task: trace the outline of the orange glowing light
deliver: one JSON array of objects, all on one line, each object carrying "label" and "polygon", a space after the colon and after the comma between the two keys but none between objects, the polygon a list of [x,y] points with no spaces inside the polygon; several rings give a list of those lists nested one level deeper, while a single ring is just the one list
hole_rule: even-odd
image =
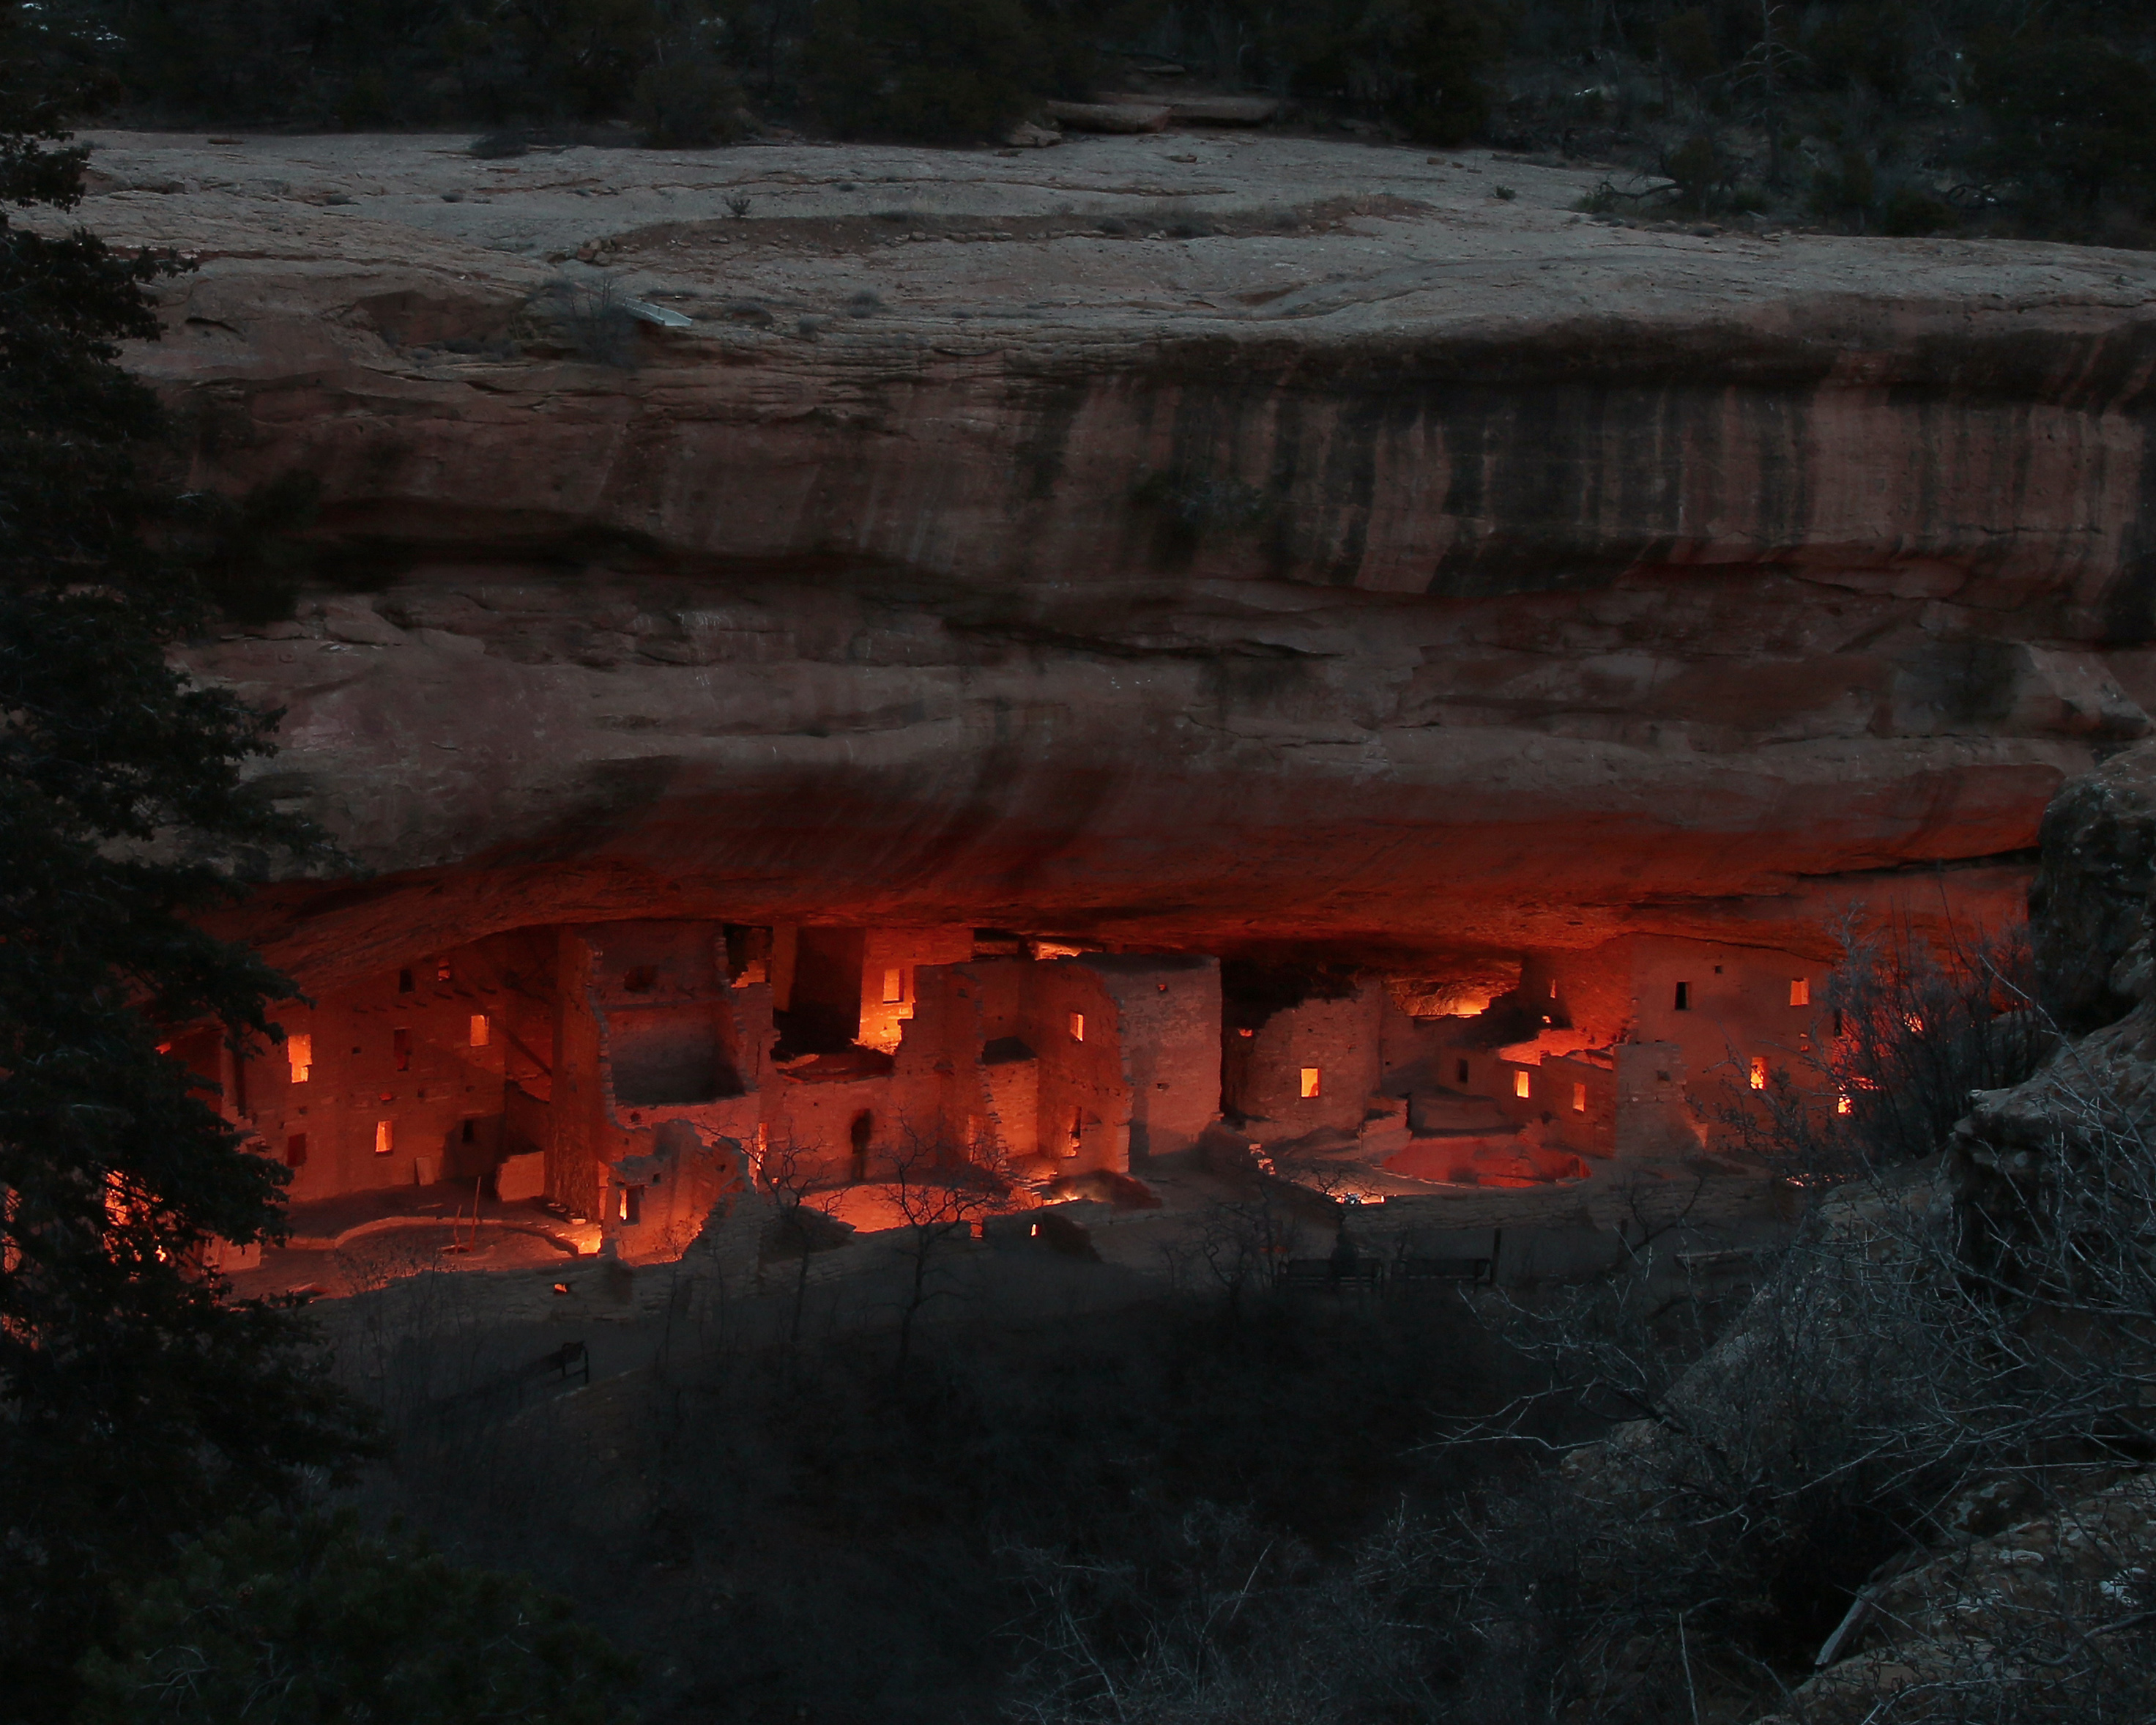
[{"label": "orange glowing light", "polygon": [[1573,1111],[1582,1114],[1588,1110],[1588,1091],[1585,1083],[1575,1082],[1573,1086]]},{"label": "orange glowing light", "polygon": [[1792,1007],[1807,1007],[1810,1003],[1810,978],[1798,978],[1790,979],[1789,985],[1789,1004]]},{"label": "orange glowing light", "polygon": [[312,1061],[311,1034],[301,1033],[286,1035],[285,1045],[290,1068],[290,1081],[295,1085],[310,1081]]},{"label": "orange glowing light", "polygon": [[475,1014],[470,1016],[468,1027],[469,1045],[475,1048],[489,1046],[490,1040],[490,1022],[489,1015],[485,1014]]},{"label": "orange glowing light", "polygon": [[1300,1068],[1300,1095],[1302,1099],[1315,1099],[1320,1096],[1321,1069],[1315,1067]]},{"label": "orange glowing light", "polygon": [[1753,1057],[1749,1063],[1749,1087],[1754,1091],[1763,1091],[1766,1088],[1768,1075],[1767,1063],[1763,1057]]},{"label": "orange glowing light", "polygon": [[393,1121],[382,1118],[376,1122],[374,1145],[374,1154],[387,1155],[393,1153],[394,1146]]},{"label": "orange glowing light", "polygon": [[1085,1039],[1086,1020],[1083,1014],[1073,1012],[1068,1015],[1069,1033],[1073,1042],[1083,1042]]},{"label": "orange glowing light", "polygon": [[1846,1093],[1837,1096],[1835,1107],[1836,1115],[1849,1116],[1852,1111],[1852,1100]]},{"label": "orange glowing light", "polygon": [[1532,1092],[1532,1081],[1530,1073],[1523,1069],[1514,1071],[1514,1096],[1518,1098],[1530,1098]]}]

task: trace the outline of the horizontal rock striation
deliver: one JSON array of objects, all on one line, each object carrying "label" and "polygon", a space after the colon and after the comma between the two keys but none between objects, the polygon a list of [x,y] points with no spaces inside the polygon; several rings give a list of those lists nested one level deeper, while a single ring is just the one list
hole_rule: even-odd
[{"label": "horizontal rock striation", "polygon": [[118,239],[177,243],[203,261],[168,290],[167,340],[132,357],[180,409],[196,483],[239,487],[303,469],[324,482],[322,527],[348,590],[313,592],[296,623],[198,648],[195,665],[290,709],[279,786],[319,811],[377,878],[363,885],[286,881],[261,898],[251,924],[303,970],[373,963],[444,928],[624,914],[1004,924],[1213,949],[1293,939],[1455,957],[1650,930],[1813,945],[1837,904],[1893,889],[1913,915],[2010,906],[2046,801],[2063,779],[2146,731],[2156,685],[2156,466],[2148,453],[2156,271],[2143,256],[2049,247],[1636,231],[1573,215],[1594,172],[1284,140],[1234,143],[1169,133],[998,156],[798,146],[682,155],[575,150],[483,165],[446,140],[263,140],[224,150],[110,134],[88,219]]}]

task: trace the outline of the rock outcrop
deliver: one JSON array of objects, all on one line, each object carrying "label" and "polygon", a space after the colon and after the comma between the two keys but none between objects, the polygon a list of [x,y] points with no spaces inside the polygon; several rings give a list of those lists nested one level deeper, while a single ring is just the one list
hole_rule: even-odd
[{"label": "rock outcrop", "polygon": [[2030,889],[2031,937],[2043,1006],[2064,1031],[2077,1035],[2118,1021],[2148,992],[2148,897],[2156,884],[2156,747],[2143,746],[2126,751],[2066,786],[2044,814],[2041,860]]},{"label": "rock outcrop", "polygon": [[231,146],[106,134],[85,218],[118,242],[178,245],[202,265],[167,290],[167,339],[130,356],[179,409],[195,483],[231,487],[313,472],[343,590],[312,592],[297,623],[200,646],[194,665],[290,710],[278,786],[316,810],[377,876],[367,884],[286,882],[260,898],[246,926],[316,979],[501,926],[624,914],[1003,924],[1209,950],[1296,939],[1486,966],[1491,953],[1647,929],[1810,947],[1836,906],[1897,894],[1909,913],[2003,915],[2019,900],[2041,809],[2061,782],[2146,731],[2156,687],[2156,466],[2146,447],[2156,271],[2143,255],[2027,245],[1632,230],[1571,213],[1598,175],[1489,157],[1169,133],[1000,155],[785,146],[691,154],[568,150],[482,162],[452,139],[265,139]]}]

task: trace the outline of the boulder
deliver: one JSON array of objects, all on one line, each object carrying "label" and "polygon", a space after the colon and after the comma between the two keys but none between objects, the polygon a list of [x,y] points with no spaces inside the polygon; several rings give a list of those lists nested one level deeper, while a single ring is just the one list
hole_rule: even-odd
[{"label": "boulder", "polygon": [[1089,131],[1116,134],[1155,132],[1165,130],[1174,117],[1168,105],[1129,102],[1088,103],[1052,101],[1045,105],[1048,114],[1063,125]]},{"label": "boulder", "polygon": [[2067,783],[2046,809],[2041,829],[2041,856],[2030,893],[2031,933],[2041,1004],[2066,1034],[2078,1035],[2118,1020],[2133,1006],[2147,987],[2148,901],[2156,881],[2156,744],[2143,744],[2112,756],[2093,771]]}]

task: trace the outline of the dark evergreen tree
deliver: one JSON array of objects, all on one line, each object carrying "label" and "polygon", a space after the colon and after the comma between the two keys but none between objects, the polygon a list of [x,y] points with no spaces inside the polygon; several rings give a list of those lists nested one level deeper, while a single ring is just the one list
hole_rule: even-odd
[{"label": "dark evergreen tree", "polygon": [[87,1692],[78,1725],[126,1725],[150,1717],[179,1725],[228,1725],[244,1719],[269,1725],[343,1725],[363,1720],[427,1725],[619,1725],[619,1696],[630,1673],[626,1660],[573,1618],[567,1604],[516,1576],[457,1566],[408,1534],[369,1535],[348,1513],[335,1517],[236,1519],[179,1554],[171,1573],[128,1593],[110,1643],[86,1661]]},{"label": "dark evergreen tree", "polygon": [[118,342],[157,333],[146,288],[178,267],[168,259],[125,259],[58,219],[80,199],[84,151],[67,146],[64,119],[86,91],[76,56],[32,6],[0,3],[0,1720],[59,1719],[70,1704],[74,1664],[108,1613],[112,1583],[160,1564],[175,1538],[294,1489],[306,1471],[352,1457],[360,1440],[357,1418],[309,1362],[305,1321],[284,1307],[232,1301],[203,1258],[213,1240],[259,1241],[280,1229],[281,1168],[244,1152],[186,1065],[162,1049],[179,1027],[211,1024],[229,1038],[264,1034],[266,1002],[290,990],[254,953],[208,935],[191,918],[231,892],[241,860],[316,842],[308,829],[249,793],[243,765],[268,750],[275,718],[176,673],[165,649],[200,627],[207,613],[197,583],[154,549],[162,500],[138,468],[137,450],[160,429],[157,402],[117,365]]}]

